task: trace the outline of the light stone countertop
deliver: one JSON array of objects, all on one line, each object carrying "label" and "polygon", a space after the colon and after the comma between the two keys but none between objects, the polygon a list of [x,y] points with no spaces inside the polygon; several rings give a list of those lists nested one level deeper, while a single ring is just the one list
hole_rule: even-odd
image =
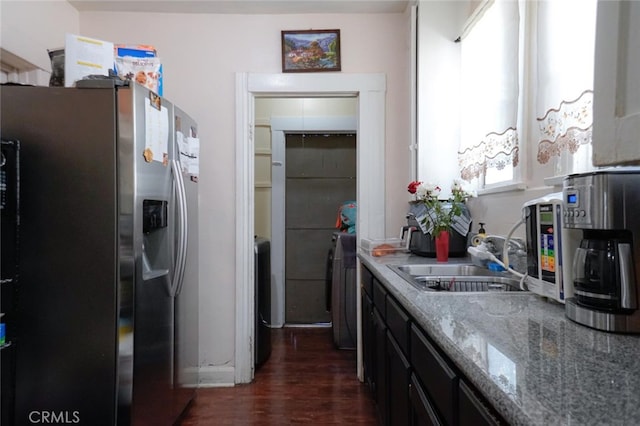
[{"label": "light stone countertop", "polygon": [[[434,259],[405,254],[375,257],[359,252],[359,258],[398,301],[402,303],[415,320],[448,355],[461,371],[512,425],[640,425],[640,336],[605,333],[575,323],[565,317],[563,305],[546,301],[533,293],[517,292],[464,293],[428,292],[418,290],[388,268],[387,264],[436,263]],[[450,259],[451,263],[461,262],[468,263],[468,259]]]}]

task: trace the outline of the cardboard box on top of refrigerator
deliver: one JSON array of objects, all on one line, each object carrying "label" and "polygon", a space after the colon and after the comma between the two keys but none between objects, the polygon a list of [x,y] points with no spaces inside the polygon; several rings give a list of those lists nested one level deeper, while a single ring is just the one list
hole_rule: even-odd
[{"label": "cardboard box on top of refrigerator", "polygon": [[162,97],[163,94],[163,86],[162,65],[154,47],[149,45],[138,45],[116,44],[114,46],[115,68],[116,74],[123,79],[135,81],[153,91]]}]

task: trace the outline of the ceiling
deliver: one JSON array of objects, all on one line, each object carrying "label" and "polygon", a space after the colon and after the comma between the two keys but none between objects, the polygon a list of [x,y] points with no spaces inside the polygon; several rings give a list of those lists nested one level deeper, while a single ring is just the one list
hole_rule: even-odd
[{"label": "ceiling", "polygon": [[181,13],[249,14],[299,14],[322,13],[402,13],[409,4],[413,4],[417,0],[136,0],[132,1],[124,0],[68,0],[71,5],[79,11],[142,12]]}]

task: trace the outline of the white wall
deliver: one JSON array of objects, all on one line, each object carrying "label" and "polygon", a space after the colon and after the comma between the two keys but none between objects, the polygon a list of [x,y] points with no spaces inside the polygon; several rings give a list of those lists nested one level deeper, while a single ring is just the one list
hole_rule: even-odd
[{"label": "white wall", "polygon": [[387,170],[404,171],[399,189],[387,187],[388,206],[386,214],[393,230],[399,228],[404,212],[400,204],[409,174],[408,165],[409,121],[409,85],[407,64],[409,60],[408,14],[334,15],[206,15],[184,14],[135,14],[92,12],[80,14],[80,34],[115,42],[152,44],[157,48],[164,67],[164,94],[198,121],[201,138],[200,213],[201,240],[200,245],[200,331],[201,367],[231,367],[234,361],[235,233],[234,189],[235,163],[235,73],[239,71],[270,73],[281,72],[281,30],[316,28],[340,28],[341,34],[342,73],[381,72],[387,74]]},{"label": "white wall", "polygon": [[18,56],[41,69],[50,72],[51,68],[47,49],[64,47],[65,33],[77,34],[79,30],[79,13],[65,0],[37,1],[30,1],[24,0],[20,1],[2,0],[0,4],[0,47],[4,50]]}]

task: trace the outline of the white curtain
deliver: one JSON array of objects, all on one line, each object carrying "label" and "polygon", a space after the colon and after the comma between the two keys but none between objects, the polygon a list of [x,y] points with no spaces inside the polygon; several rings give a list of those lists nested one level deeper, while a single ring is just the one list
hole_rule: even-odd
[{"label": "white curtain", "polygon": [[597,0],[554,0],[535,2],[536,29],[535,33],[537,66],[534,91],[536,98],[537,161],[542,164],[554,160],[556,176],[593,169],[591,158],[593,83],[596,16]]},{"label": "white curtain", "polygon": [[485,11],[472,28],[461,41],[461,68],[462,88],[461,123],[461,142],[458,154],[458,159],[462,178],[468,181],[487,174],[490,169],[507,170],[507,179],[511,179],[513,169],[518,163],[518,131],[517,127],[519,87],[519,47],[520,33],[519,2],[510,0],[495,0]]}]

